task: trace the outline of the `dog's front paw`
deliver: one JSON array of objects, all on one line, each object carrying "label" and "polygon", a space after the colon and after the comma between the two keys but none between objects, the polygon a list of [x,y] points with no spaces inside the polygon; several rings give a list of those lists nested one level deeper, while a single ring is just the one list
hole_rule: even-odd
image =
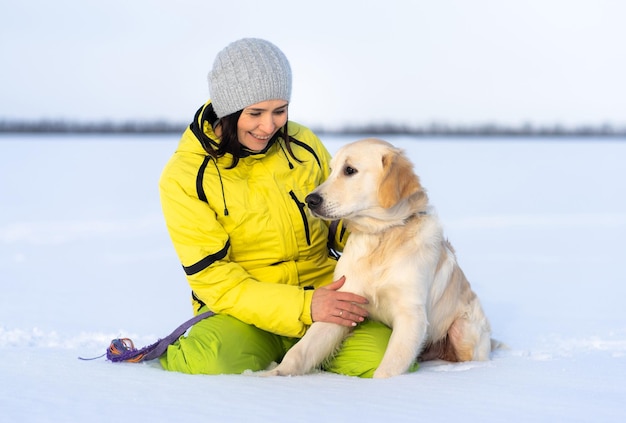
[{"label": "dog's front paw", "polygon": [[372,377],[376,379],[388,378],[394,376],[386,372],[378,371],[379,370],[375,371]]},{"label": "dog's front paw", "polygon": [[403,369],[393,368],[384,367],[380,366],[375,372],[374,371],[373,378],[378,378],[378,379],[394,377],[404,373]]},{"label": "dog's front paw", "polygon": [[281,363],[279,366],[272,370],[274,371],[276,376],[297,376],[305,374],[306,373],[296,366],[291,365],[287,365],[287,363]]},{"label": "dog's front paw", "polygon": [[278,376],[280,375],[275,368],[271,370],[267,370],[255,372],[253,374],[254,376],[263,377],[267,377]]},{"label": "dog's front paw", "polygon": [[302,373],[295,372],[284,368],[279,365],[279,366],[273,369],[262,371],[257,373],[257,375],[262,377],[281,376],[292,376],[301,375]]}]

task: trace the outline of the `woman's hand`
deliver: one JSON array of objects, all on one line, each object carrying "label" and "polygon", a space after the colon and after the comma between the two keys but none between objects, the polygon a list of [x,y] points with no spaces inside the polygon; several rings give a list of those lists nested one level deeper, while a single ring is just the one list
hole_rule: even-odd
[{"label": "woman's hand", "polygon": [[361,306],[368,303],[367,299],[361,296],[352,293],[337,291],[345,283],[345,275],[330,285],[316,289],[312,297],[311,310],[311,315],[313,322],[319,321],[333,323],[350,327],[355,326],[366,318],[369,313]]}]

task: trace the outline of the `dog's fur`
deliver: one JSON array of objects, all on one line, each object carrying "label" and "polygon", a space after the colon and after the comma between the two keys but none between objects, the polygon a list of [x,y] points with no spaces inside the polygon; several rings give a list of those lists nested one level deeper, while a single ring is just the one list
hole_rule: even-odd
[{"label": "dog's fur", "polygon": [[[350,231],[348,241],[336,267],[335,280],[345,275],[347,280],[341,289],[367,297],[369,317],[382,322],[392,328],[392,334],[382,361],[373,376],[377,378],[390,377],[404,373],[417,358],[453,361],[488,360],[491,351],[490,326],[477,297],[457,263],[454,251],[443,235],[442,227],[430,208],[427,195],[405,154],[387,142],[375,139],[366,139],[344,145],[331,160],[331,175],[305,199],[314,214],[328,220],[342,219]],[[280,364],[267,374],[274,375],[298,375],[308,373],[334,353],[349,332],[348,328],[332,323],[315,322],[300,341],[290,349]]]}]

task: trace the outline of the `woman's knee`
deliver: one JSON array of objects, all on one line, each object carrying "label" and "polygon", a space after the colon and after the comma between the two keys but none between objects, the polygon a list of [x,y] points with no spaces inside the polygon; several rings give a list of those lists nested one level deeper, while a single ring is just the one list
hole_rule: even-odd
[{"label": "woman's knee", "polygon": [[176,342],[168,347],[167,351],[160,358],[161,365],[167,370],[193,374],[239,374],[247,370],[257,371],[265,369],[273,361],[279,360],[285,352],[280,337],[261,330],[251,325],[246,324],[232,317],[223,315],[217,315],[193,325],[187,337],[182,337]]},{"label": "woman's knee", "polygon": [[[346,339],[337,353],[324,367],[325,370],[336,373],[367,378],[371,378],[381,362],[386,350],[392,332],[390,328],[380,322],[372,321],[367,321],[357,327],[350,336]],[[409,370],[413,371],[417,369],[417,363]]]}]

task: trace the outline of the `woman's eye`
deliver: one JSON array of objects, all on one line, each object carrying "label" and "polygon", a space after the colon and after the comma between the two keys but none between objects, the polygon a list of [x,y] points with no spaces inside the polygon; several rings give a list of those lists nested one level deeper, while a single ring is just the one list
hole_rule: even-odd
[{"label": "woman's eye", "polygon": [[348,166],[344,169],[344,173],[347,175],[351,175],[357,173],[357,170],[349,166]]}]

